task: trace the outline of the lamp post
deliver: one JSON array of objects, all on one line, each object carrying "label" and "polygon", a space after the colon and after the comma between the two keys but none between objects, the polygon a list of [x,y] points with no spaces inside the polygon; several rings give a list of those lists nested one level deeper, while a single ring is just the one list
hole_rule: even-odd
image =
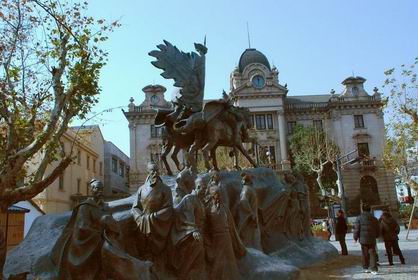
[{"label": "lamp post", "polygon": [[[341,208],[343,209],[344,213],[347,213],[347,206],[346,204],[347,200],[344,187],[342,174],[341,169],[341,167],[347,164],[352,164],[356,163],[361,159],[358,155],[358,150],[356,149],[352,151],[341,156],[337,155],[335,163],[336,163],[337,182],[338,190],[338,196],[341,200]],[[356,156],[355,157],[350,159],[351,154],[352,155]]]}]

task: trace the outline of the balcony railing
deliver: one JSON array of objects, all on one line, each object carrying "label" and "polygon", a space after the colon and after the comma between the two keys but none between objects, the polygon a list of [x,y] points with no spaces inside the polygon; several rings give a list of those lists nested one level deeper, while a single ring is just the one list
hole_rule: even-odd
[{"label": "balcony railing", "polygon": [[366,171],[367,170],[375,170],[376,168],[376,158],[369,158],[368,157],[361,159],[360,162],[361,169]]}]

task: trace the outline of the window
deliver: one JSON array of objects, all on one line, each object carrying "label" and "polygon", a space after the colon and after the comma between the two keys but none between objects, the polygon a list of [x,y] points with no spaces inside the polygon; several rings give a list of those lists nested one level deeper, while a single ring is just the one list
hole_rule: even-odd
[{"label": "window", "polygon": [[59,187],[58,185],[59,190],[64,190],[64,174],[63,174],[59,176]]},{"label": "window", "polygon": [[118,169],[118,162],[116,158],[112,158],[112,171],[115,173],[117,173]]},{"label": "window", "polygon": [[267,128],[269,129],[273,129],[273,121],[272,114],[268,114],[266,115],[267,119]]},{"label": "window", "polygon": [[369,148],[368,143],[358,143],[357,145],[358,153],[360,158],[368,157],[370,155],[369,151]]},{"label": "window", "polygon": [[151,138],[161,138],[162,136],[162,129],[160,128],[158,128],[153,125],[150,126],[151,132]]},{"label": "window", "polygon": [[79,149],[77,152],[77,164],[80,165],[81,165],[81,152]]},{"label": "window", "polygon": [[93,172],[96,173],[96,159],[93,159]]},{"label": "window", "polygon": [[91,169],[90,168],[90,157],[88,154],[86,158],[86,162],[87,170]]},{"label": "window", "polygon": [[257,115],[255,116],[256,124],[256,129],[259,130],[265,130],[266,128],[265,115]]},{"label": "window", "polygon": [[99,174],[102,175],[103,175],[103,162],[100,162],[99,165]]},{"label": "window", "polygon": [[292,122],[288,122],[287,125],[287,129],[288,135],[294,134],[293,133],[296,125],[296,122],[294,121],[290,121]]},{"label": "window", "polygon": [[313,127],[318,130],[322,131],[323,129],[323,127],[322,120],[313,120]]},{"label": "window", "polygon": [[120,169],[119,167],[119,175],[122,177],[124,177],[125,169],[125,164],[122,162],[120,162],[119,165]]},{"label": "window", "polygon": [[353,96],[358,96],[359,91],[358,87],[354,87],[353,86],[352,91]]},{"label": "window", "polygon": [[354,122],[355,128],[364,128],[364,124],[363,115],[354,115]]},{"label": "window", "polygon": [[77,178],[77,194],[80,194],[81,180],[80,178]]},{"label": "window", "polygon": [[275,163],[275,147],[273,146],[259,146],[259,150],[258,148],[259,153],[259,157],[261,164],[266,165]]},{"label": "window", "polygon": [[255,127],[255,123],[254,118],[256,116],[252,115],[251,114],[251,119],[252,127]]}]

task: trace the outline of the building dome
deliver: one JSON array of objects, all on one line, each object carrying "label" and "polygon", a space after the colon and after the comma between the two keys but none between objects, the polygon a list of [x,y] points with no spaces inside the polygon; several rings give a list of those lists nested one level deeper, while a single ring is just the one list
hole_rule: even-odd
[{"label": "building dome", "polygon": [[245,50],[242,54],[240,58],[238,67],[240,72],[242,73],[247,65],[255,63],[259,63],[264,65],[265,66],[270,70],[271,70],[271,68],[268,60],[264,54],[257,50],[253,48],[250,48]]}]

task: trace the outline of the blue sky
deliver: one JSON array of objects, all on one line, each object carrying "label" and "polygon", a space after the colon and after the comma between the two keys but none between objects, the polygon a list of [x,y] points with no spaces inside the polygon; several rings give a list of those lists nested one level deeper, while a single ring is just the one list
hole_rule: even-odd
[{"label": "blue sky", "polygon": [[[326,94],[333,88],[338,92],[342,91],[341,81],[353,73],[367,78],[366,89],[371,93],[374,86],[381,88],[384,80],[384,70],[405,63],[411,63],[418,54],[418,0],[352,0],[348,1],[328,0],[277,1],[221,0],[200,1],[138,0],[90,0],[90,15],[111,20],[120,19],[122,26],[113,33],[103,47],[109,52],[109,60],[102,72],[101,81],[102,94],[95,112],[118,106],[127,106],[131,96],[137,105],[143,101],[144,95],[141,89],[148,84],[161,84],[167,88],[166,99],[171,98],[173,80],[164,80],[160,75],[161,71],[151,65],[152,58],[147,54],[165,39],[185,51],[192,51],[194,42],[202,42],[206,34],[208,50],[207,58],[205,98],[219,98],[223,89],[229,91],[229,75],[236,65],[242,52],[248,47],[246,22],[249,26],[251,46],[263,52],[278,69],[280,84],[288,83],[289,95]],[[120,109],[91,120],[89,124],[100,123],[105,139],[113,142],[129,155],[129,136],[128,123]]]}]

